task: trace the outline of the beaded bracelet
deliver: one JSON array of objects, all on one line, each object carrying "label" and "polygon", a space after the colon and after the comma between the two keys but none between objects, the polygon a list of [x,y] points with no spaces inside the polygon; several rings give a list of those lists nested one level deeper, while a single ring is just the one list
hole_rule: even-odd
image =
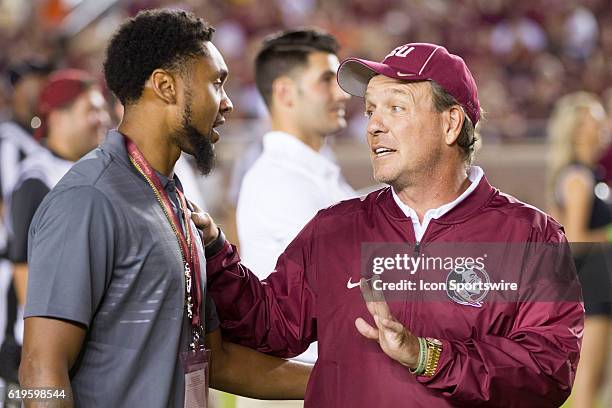
[{"label": "beaded bracelet", "polygon": [[419,356],[417,366],[414,370],[409,368],[410,373],[416,375],[422,375],[425,371],[427,359],[427,343],[425,339],[426,338],[418,337],[419,345]]}]

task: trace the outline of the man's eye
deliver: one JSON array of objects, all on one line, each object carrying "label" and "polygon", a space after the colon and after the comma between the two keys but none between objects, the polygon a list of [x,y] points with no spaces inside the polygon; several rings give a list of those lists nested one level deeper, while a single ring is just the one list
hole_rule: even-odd
[{"label": "man's eye", "polygon": [[371,111],[373,110],[365,110],[364,115],[365,117],[369,118],[371,117],[373,112]]},{"label": "man's eye", "polygon": [[392,112],[399,112],[403,110],[403,107],[395,105],[391,107]]}]

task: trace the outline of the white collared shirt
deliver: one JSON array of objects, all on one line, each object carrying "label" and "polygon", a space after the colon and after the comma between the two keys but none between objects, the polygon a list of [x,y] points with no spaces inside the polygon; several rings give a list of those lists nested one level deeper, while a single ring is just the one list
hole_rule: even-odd
[{"label": "white collared shirt", "polygon": [[470,180],[471,184],[461,195],[451,202],[443,205],[437,208],[427,210],[423,218],[423,222],[421,224],[417,213],[413,209],[401,201],[401,200],[392,188],[392,194],[396,203],[404,213],[408,217],[412,220],[416,241],[420,242],[429,224],[432,219],[438,219],[451,210],[469,196],[477,187],[484,174],[483,170],[477,166],[471,166],[468,171],[468,179]]},{"label": "white collared shirt", "polygon": [[[252,270],[260,279],[264,279],[273,271],[278,257],[298,233],[318,211],[344,199],[355,197],[356,193],[345,181],[338,166],[326,156],[314,150],[293,136],[283,132],[272,131],[265,134],[263,140],[263,152],[246,174],[242,183],[237,206],[237,222],[242,262]],[[307,351],[295,359],[312,364],[316,359],[316,348],[314,344]]]},{"label": "white collared shirt", "polygon": [[357,195],[345,181],[338,166],[328,158],[306,145],[295,137],[283,132],[272,131],[263,136],[263,152],[246,174],[242,182],[237,209],[237,222],[242,260],[260,279],[264,279],[272,272],[278,257],[297,234],[318,211],[344,199],[351,198]]}]

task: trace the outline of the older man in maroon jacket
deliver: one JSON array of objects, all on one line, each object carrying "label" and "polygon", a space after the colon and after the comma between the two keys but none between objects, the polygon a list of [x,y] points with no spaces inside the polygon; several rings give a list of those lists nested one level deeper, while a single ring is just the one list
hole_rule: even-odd
[{"label": "older man in maroon jacket", "polygon": [[275,271],[262,283],[241,263],[235,247],[227,243],[214,224],[205,218],[199,219],[206,227],[208,283],[228,338],[267,353],[288,357],[302,353],[315,339],[319,341],[319,357],[309,382],[305,403],[307,407],[445,407],[456,406],[551,407],[561,405],[570,393],[579,356],[583,322],[583,306],[562,227],[546,214],[492,188],[480,168],[471,165],[481,111],[475,81],[463,60],[437,45],[418,43],[402,45],[389,53],[381,63],[351,58],[342,63],[337,78],[344,91],[364,98],[368,140],[375,179],[390,186],[358,199],[348,200],[319,212],[278,258]]}]

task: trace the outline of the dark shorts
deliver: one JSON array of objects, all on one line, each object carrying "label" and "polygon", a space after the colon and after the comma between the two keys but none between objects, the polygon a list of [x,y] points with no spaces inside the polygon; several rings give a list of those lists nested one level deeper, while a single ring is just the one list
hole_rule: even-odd
[{"label": "dark shorts", "polygon": [[612,271],[612,253],[591,252],[590,254],[576,257],[574,259],[580,282],[582,286],[586,315],[589,316],[599,315],[612,316],[612,281],[611,277]]}]

